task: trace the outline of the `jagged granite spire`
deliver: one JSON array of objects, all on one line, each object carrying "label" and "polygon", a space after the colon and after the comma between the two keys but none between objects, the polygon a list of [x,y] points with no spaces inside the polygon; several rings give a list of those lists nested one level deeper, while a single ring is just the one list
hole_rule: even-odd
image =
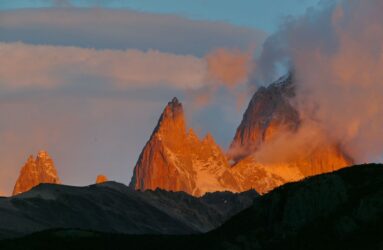
[{"label": "jagged granite spire", "polygon": [[30,155],[27,160],[27,161],[21,170],[18,178],[14,187],[13,194],[14,195],[25,192],[36,186],[41,183],[50,183],[59,184],[60,180],[58,176],[57,171],[54,165],[54,162],[46,151],[41,150],[38,153],[36,158],[34,159],[33,155]]},{"label": "jagged granite spire", "polygon": [[165,107],[157,125],[149,140],[146,144],[136,164],[130,186],[135,189],[142,190],[150,189],[154,190],[158,188],[173,191],[183,191],[193,195],[199,196],[207,192],[222,191],[226,190],[231,191],[238,191],[238,186],[235,181],[228,172],[229,168],[225,156],[209,135],[208,138],[209,143],[203,143],[195,134],[192,129],[187,132],[182,104],[178,100],[177,98],[173,98]]},{"label": "jagged granite spire", "polygon": [[299,114],[295,108],[291,105],[291,100],[295,95],[293,80],[291,73],[288,76],[282,77],[279,80],[267,87],[261,87],[253,96],[244,114],[241,122],[237,129],[229,150],[229,155],[235,162],[251,154],[258,149],[260,145],[270,140],[279,132],[283,130],[292,131],[296,131],[300,124],[300,119]]},{"label": "jagged granite spire", "polygon": [[[330,141],[315,145],[303,152],[298,152],[298,157],[289,159],[284,162],[262,162],[254,156],[260,147],[279,138],[287,133],[293,134],[299,131],[301,124],[301,120],[298,112],[292,104],[292,100],[295,96],[295,88],[293,76],[289,75],[266,87],[260,88],[253,96],[233,139],[229,152],[229,157],[224,156],[221,149],[215,142],[212,135],[208,134],[201,141],[191,128],[187,132],[182,104],[175,98],[167,104],[152,135],[143,150],[134,169],[132,180],[130,186],[135,189],[144,190],[149,189],[154,190],[158,188],[173,191],[182,191],[198,196],[207,192],[222,191],[245,191],[253,188],[260,193],[265,193],[287,182],[300,180],[308,176],[329,172],[349,165],[353,162],[343,153],[340,147]],[[228,159],[234,160],[234,164],[230,166]]]},{"label": "jagged granite spire", "polygon": [[[232,168],[232,172],[236,179],[240,181],[242,190],[246,190],[254,187],[258,192],[263,193],[287,182],[300,180],[308,176],[329,172],[351,165],[353,162],[342,150],[337,144],[332,141],[323,140],[320,144],[312,143],[309,148],[298,149],[300,150],[295,157],[290,157],[283,162],[276,162],[260,163],[256,156],[259,149],[266,144],[270,145],[287,134],[294,135],[298,133],[302,126],[302,122],[298,110],[294,107],[295,89],[296,87],[293,76],[291,73],[281,78],[269,86],[259,88],[252,98],[233,139],[228,154],[230,159],[233,159],[235,163]],[[326,138],[325,134],[322,138]]]}]

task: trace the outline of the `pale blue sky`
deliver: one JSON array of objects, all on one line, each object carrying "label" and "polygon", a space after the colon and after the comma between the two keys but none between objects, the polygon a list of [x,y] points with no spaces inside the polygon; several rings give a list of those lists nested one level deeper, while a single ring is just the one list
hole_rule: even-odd
[{"label": "pale blue sky", "polygon": [[145,12],[171,14],[178,14],[192,19],[211,20],[216,20],[228,22],[237,25],[261,29],[269,33],[275,31],[282,18],[289,16],[294,16],[303,14],[308,7],[315,6],[320,0],[159,0],[124,0],[95,0],[93,1],[85,0],[0,0],[0,9],[40,8],[45,7],[63,7],[67,6],[80,7],[128,8]]}]

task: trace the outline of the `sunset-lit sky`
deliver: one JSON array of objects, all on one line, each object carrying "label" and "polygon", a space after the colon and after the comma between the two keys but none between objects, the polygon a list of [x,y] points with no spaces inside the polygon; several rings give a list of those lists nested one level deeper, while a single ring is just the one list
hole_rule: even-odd
[{"label": "sunset-lit sky", "polygon": [[[235,0],[175,0],[93,1],[28,0],[0,1],[0,121],[0,193],[10,193],[20,169],[30,153],[35,155],[39,149],[46,149],[55,161],[61,179],[65,184],[86,185],[94,183],[97,174],[104,174],[110,179],[129,184],[133,168],[141,150],[148,139],[166,103],[175,95],[183,102],[189,126],[194,128],[202,137],[209,130],[218,143],[226,150],[251,96],[259,84],[254,76],[257,59],[262,51],[262,45],[266,38],[278,30],[280,24],[311,11],[319,0]],[[226,66],[235,63],[236,67]],[[322,1],[323,6],[329,1]]]}]

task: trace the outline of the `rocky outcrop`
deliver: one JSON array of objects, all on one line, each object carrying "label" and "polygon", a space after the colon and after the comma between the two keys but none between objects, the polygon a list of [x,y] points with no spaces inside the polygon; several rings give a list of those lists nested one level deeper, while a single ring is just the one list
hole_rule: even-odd
[{"label": "rocky outcrop", "polygon": [[132,179],[130,186],[139,190],[154,190],[158,188],[174,191],[183,191],[196,196],[200,196],[207,192],[224,191],[239,191],[239,187],[236,181],[230,173],[230,167],[222,151],[214,141],[211,135],[207,135],[201,141],[192,129],[186,130],[186,126],[182,104],[175,97],[165,108],[154,131],[142,152],[135,167]]},{"label": "rocky outcrop", "polygon": [[236,131],[234,138],[230,146],[228,154],[236,162],[245,157],[254,153],[260,146],[260,145],[273,139],[285,131],[295,131],[299,128],[300,120],[299,114],[292,104],[291,101],[295,95],[294,90],[294,86],[291,75],[280,79],[276,82],[267,87],[261,87],[253,96],[243,116],[243,118],[239,126]]},{"label": "rocky outcrop", "polygon": [[108,180],[108,178],[106,176],[102,175],[98,175],[96,179],[96,184],[103,183],[103,182],[107,182]]},{"label": "rocky outcrop", "polygon": [[[288,135],[293,140],[305,131],[307,124],[301,121],[300,114],[294,106],[295,86],[293,76],[289,74],[267,87],[262,87],[254,94],[239,126],[226,156],[222,152],[210,134],[200,141],[191,128],[187,133],[182,106],[176,98],[166,106],[157,126],[141,154],[134,171],[131,186],[141,190],[161,188],[166,190],[183,191],[193,195],[201,195],[207,192],[222,191],[226,190],[236,192],[254,189],[261,193],[265,193],[285,183],[300,180],[309,176],[330,172],[353,164],[353,162],[336,142],[327,139],[325,131],[310,131],[309,135],[314,134],[315,140],[305,139],[309,145],[291,149],[291,145],[286,148],[294,152],[285,157],[280,157],[287,152],[277,152],[273,146]],[[269,149],[269,159],[265,161],[261,156],[265,146]],[[287,139],[285,144],[291,143]]]},{"label": "rocky outcrop", "polygon": [[[244,115],[242,121],[237,130],[228,152],[228,157],[234,161],[232,172],[241,187],[241,190],[247,190],[254,187],[259,193],[264,193],[269,191],[276,187],[288,182],[299,180],[309,176],[330,172],[347,166],[352,165],[353,161],[343,151],[340,146],[330,140],[326,140],[326,134],[317,135],[323,131],[317,131],[316,138],[321,138],[319,143],[315,140],[309,142],[309,146],[295,149],[296,152],[285,159],[277,161],[273,161],[281,156],[271,154],[282,154],[285,152],[278,152],[273,147],[273,142],[277,141],[288,134],[293,139],[301,132],[302,124],[299,113],[294,107],[295,87],[293,76],[291,74],[280,79],[266,88],[262,87],[254,94]],[[269,147],[271,161],[265,162],[258,158],[259,152],[265,145]],[[290,150],[287,145],[286,150]]]},{"label": "rocky outcrop", "polygon": [[46,151],[39,151],[36,158],[31,155],[25,164],[22,168],[13,190],[13,196],[27,191],[41,183],[48,183],[59,184],[60,182],[55,166],[53,161]]},{"label": "rocky outcrop", "polygon": [[250,190],[252,189],[257,190],[258,193],[262,194],[266,193],[271,190],[288,182],[295,181],[305,177],[297,170],[289,167],[285,165],[273,166],[261,164],[256,161],[252,156],[248,156],[237,163],[232,167],[230,172],[240,185],[240,190]]},{"label": "rocky outcrop", "polygon": [[308,152],[301,152],[298,158],[294,158],[284,162],[277,162],[261,163],[256,159],[257,154],[247,156],[233,165],[230,171],[240,186],[240,190],[246,190],[253,189],[262,194],[266,193],[273,189],[286,183],[300,180],[307,177],[334,171],[350,165],[353,162],[347,158],[336,146],[330,144],[326,144],[314,148]]}]

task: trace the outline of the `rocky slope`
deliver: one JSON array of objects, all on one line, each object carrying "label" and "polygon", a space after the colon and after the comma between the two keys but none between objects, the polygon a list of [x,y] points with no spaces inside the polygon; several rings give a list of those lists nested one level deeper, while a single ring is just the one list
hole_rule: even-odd
[{"label": "rocky slope", "polygon": [[46,151],[39,151],[36,158],[31,155],[25,164],[22,168],[13,190],[13,196],[27,191],[41,183],[52,183],[59,184],[60,182],[55,166],[53,161]]},{"label": "rocky slope", "polygon": [[349,160],[335,145],[323,144],[319,147],[317,147],[313,150],[308,150],[305,152],[300,152],[299,157],[283,162],[260,163],[257,158],[255,153],[240,160],[235,164],[232,167],[230,172],[237,181],[241,191],[245,190],[254,189],[261,194],[266,193],[275,188],[286,183],[300,180],[310,176],[331,172],[348,166],[352,164],[352,160]]},{"label": "rocky slope", "polygon": [[51,184],[41,184],[27,192],[8,198],[0,198],[0,239],[20,236],[44,230],[58,228],[69,228],[105,232],[139,234],[187,234],[205,232],[213,229],[220,225],[231,216],[250,206],[257,195],[254,191],[239,194],[225,193],[214,193],[198,198],[179,192],[168,192],[160,190],[141,192],[135,191],[122,184],[114,182],[105,182],[85,187],[79,187]]},{"label": "rocky slope", "polygon": [[191,128],[187,132],[182,104],[175,97],[165,108],[154,131],[142,152],[135,167],[132,179],[130,186],[136,189],[143,190],[154,190],[158,188],[175,191],[183,191],[196,196],[200,196],[207,192],[224,191],[239,191],[239,187],[236,181],[229,172],[230,168],[225,156],[210,134],[201,140],[198,137]]}]

